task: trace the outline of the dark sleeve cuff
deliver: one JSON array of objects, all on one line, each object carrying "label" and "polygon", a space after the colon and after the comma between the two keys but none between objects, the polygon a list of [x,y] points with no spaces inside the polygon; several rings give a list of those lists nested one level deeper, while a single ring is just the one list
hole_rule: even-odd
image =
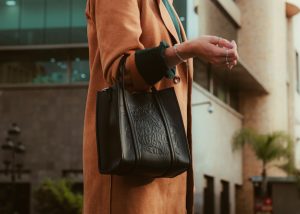
[{"label": "dark sleeve cuff", "polygon": [[162,41],[158,47],[150,48],[141,50],[137,50],[135,53],[135,61],[138,71],[148,85],[153,85],[159,81],[165,76],[168,78],[173,78],[175,75],[175,68],[169,69],[165,61],[164,56],[164,50],[170,46],[164,41]]}]

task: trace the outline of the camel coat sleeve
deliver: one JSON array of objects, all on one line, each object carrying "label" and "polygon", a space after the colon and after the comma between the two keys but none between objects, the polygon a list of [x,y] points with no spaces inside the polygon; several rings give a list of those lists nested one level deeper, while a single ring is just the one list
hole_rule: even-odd
[{"label": "camel coat sleeve", "polygon": [[[97,30],[97,35],[103,74],[107,83],[112,84],[115,80],[118,67],[121,58],[124,53],[130,54],[126,62],[126,70],[129,71],[130,76],[134,89],[144,89],[148,87],[147,85],[139,73],[135,63],[135,50],[144,49],[143,45],[139,40],[142,32],[139,15],[140,17],[139,1],[135,0],[125,0],[121,1],[117,0],[108,0],[111,2],[107,4],[107,0],[97,0],[93,6],[96,7],[91,11],[101,11],[101,13],[94,14],[95,25]],[[112,16],[119,17],[123,17],[120,19],[112,18]],[[100,8],[106,8],[104,10]]]}]

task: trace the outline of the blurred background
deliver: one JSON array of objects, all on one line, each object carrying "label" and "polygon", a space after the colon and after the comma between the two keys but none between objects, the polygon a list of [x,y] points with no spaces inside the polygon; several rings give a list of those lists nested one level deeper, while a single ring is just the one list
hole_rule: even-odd
[{"label": "blurred background", "polygon": [[[225,68],[215,67],[200,59],[194,59],[193,107],[193,150],[195,174],[195,214],[299,214],[300,206],[300,187],[299,182],[300,152],[300,70],[299,66],[300,38],[300,0],[174,0],[174,5],[190,39],[209,34],[215,35],[237,41],[240,55],[239,64],[231,71]],[[83,188],[82,167],[82,138],[85,103],[89,78],[88,49],[86,33],[85,0],[0,0],[0,146],[0,214],[52,214],[81,213]],[[235,149],[233,145],[238,136],[244,136],[246,128],[252,128],[253,142]],[[288,149],[290,156],[281,155]],[[288,167],[283,167],[286,162],[291,163]]]}]

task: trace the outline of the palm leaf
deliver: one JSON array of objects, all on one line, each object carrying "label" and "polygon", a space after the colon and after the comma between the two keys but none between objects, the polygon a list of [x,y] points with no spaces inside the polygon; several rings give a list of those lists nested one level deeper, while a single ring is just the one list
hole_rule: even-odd
[{"label": "palm leaf", "polygon": [[242,129],[239,131],[234,134],[232,142],[234,151],[235,150],[240,149],[242,147],[247,143],[248,144],[253,144],[257,136],[255,132],[253,130],[244,128],[246,129]]},{"label": "palm leaf", "polygon": [[263,161],[264,165],[276,160],[283,158],[287,160],[291,158],[291,150],[292,140],[288,135],[283,132],[277,131],[279,132],[274,132],[270,134],[256,134],[253,130],[247,129],[242,129],[234,135],[233,140],[233,149],[238,149],[242,147],[246,144],[249,144],[253,149],[256,155],[259,160]]}]

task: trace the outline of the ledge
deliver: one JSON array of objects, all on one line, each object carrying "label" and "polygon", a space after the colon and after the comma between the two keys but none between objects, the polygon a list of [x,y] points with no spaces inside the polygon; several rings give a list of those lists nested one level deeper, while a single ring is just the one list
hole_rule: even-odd
[{"label": "ledge", "polygon": [[[296,183],[296,178],[292,176],[287,176],[289,177],[268,177],[268,182],[273,183]],[[262,177],[260,176],[252,176],[254,177],[251,177],[248,179],[254,183],[257,183],[262,182]]]},{"label": "ledge", "polygon": [[[211,93],[209,92],[205,89],[201,87],[198,83],[194,82],[193,83],[193,90],[196,90],[206,97],[207,97],[208,100],[213,102],[215,104],[219,105],[219,106],[227,111],[236,117],[242,120],[243,119],[243,115],[238,112],[230,106],[224,102],[222,101]],[[194,108],[199,101],[192,100],[192,108]]]},{"label": "ledge", "polygon": [[5,90],[28,90],[45,89],[63,89],[61,88],[67,89],[78,88],[82,88],[87,89],[88,87],[88,83],[83,82],[83,83],[58,84],[6,84],[0,85],[0,90],[4,91]]},{"label": "ledge", "polygon": [[287,17],[289,17],[290,18],[294,16],[300,12],[300,0],[286,0],[286,13]]},{"label": "ledge", "polygon": [[[267,94],[269,93],[264,85],[259,80],[256,76],[247,66],[242,60],[239,60],[238,64],[230,71],[226,68],[222,67],[214,69],[216,70],[216,75],[226,80],[226,83],[229,85],[230,89],[239,91],[244,92],[252,92],[256,94]],[[223,70],[226,69],[226,71]]]},{"label": "ledge", "polygon": [[84,48],[88,48],[88,44],[86,43],[80,43],[76,44],[51,44],[33,45],[14,45],[4,46],[0,46],[0,51],[13,51],[18,50],[16,51],[23,50],[36,50],[53,49],[69,49]]},{"label": "ledge", "polygon": [[241,13],[239,8],[235,2],[231,0],[210,0],[217,4],[231,19],[238,27],[241,27]]}]

